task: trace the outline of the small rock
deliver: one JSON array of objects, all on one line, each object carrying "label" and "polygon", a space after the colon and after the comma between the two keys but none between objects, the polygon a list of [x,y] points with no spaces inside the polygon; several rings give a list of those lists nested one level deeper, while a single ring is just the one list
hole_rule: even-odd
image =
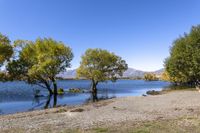
[{"label": "small rock", "polygon": [[78,109],[74,109],[69,112],[83,112],[85,110],[81,108],[76,108]]},{"label": "small rock", "polygon": [[146,92],[148,95],[158,95],[162,93],[160,91],[150,90]]}]

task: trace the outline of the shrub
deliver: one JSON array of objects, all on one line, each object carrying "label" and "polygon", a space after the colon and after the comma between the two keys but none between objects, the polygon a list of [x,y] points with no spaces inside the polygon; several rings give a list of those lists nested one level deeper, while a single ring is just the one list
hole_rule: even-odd
[{"label": "shrub", "polygon": [[63,88],[59,88],[57,94],[59,95],[63,95],[64,93],[64,89]]}]

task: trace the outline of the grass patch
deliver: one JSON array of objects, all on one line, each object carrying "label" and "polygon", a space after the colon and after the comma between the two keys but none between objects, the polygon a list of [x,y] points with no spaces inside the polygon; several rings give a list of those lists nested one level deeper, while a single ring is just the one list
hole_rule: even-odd
[{"label": "grass patch", "polygon": [[181,117],[176,119],[166,120],[162,120],[150,121],[134,123],[128,122],[120,125],[108,127],[104,128],[104,127],[99,128],[95,128],[87,130],[88,133],[128,133],[179,133],[196,132],[200,132],[200,118],[189,116],[191,117],[186,116],[185,117]]},{"label": "grass patch", "polygon": [[19,128],[10,128],[12,129],[1,130],[0,128],[0,133],[25,133],[27,131],[25,129]]},{"label": "grass patch", "polygon": [[200,132],[200,128],[199,126],[200,122],[200,118],[192,117],[184,117],[180,118],[172,120],[165,120],[153,121],[142,123],[134,127],[129,127],[128,131],[129,130],[132,130],[129,132],[134,133],[153,133],[157,132],[162,133],[170,133],[193,132]]},{"label": "grass patch", "polygon": [[59,108],[61,109],[56,110],[55,113],[61,113],[69,111],[68,110],[64,108]]},{"label": "grass patch", "polygon": [[82,133],[80,130],[76,129],[68,129],[62,132],[59,133]]},{"label": "grass patch", "polygon": [[150,132],[143,129],[139,129],[141,130],[134,131],[133,133],[150,133]]},{"label": "grass patch", "polygon": [[94,128],[93,131],[95,131],[97,133],[104,133],[109,131],[108,128]]}]

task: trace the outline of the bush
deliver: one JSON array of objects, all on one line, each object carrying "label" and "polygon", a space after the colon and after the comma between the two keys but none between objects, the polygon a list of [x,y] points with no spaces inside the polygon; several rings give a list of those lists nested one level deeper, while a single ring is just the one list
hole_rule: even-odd
[{"label": "bush", "polygon": [[65,93],[63,88],[59,88],[57,93],[59,94],[57,95],[63,95]]},{"label": "bush", "polygon": [[70,88],[68,92],[73,93],[84,93],[84,90],[79,88],[71,88],[71,90]]}]

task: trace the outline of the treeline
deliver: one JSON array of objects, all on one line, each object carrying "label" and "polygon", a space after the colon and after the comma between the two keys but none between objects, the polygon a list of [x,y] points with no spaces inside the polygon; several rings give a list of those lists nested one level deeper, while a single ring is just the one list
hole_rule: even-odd
[{"label": "treeline", "polygon": [[[17,40],[12,44],[8,37],[4,35],[0,34],[0,66],[4,65],[6,67],[5,71],[0,73],[0,80],[3,81],[21,80],[26,82],[30,84],[35,84],[48,90],[50,95],[56,94],[58,93],[57,88],[56,76],[61,72],[67,71],[65,70],[71,67],[71,62],[74,56],[71,48],[62,42],[54,40],[51,38],[39,38],[34,41],[22,40]],[[98,49],[88,49],[81,58],[82,58],[80,65],[77,71],[77,78],[84,78],[88,79],[92,81],[92,85],[91,89],[92,93],[96,96],[97,90],[96,86],[97,86],[99,82],[103,82],[107,80],[115,81],[122,76],[124,71],[127,70],[128,66],[125,61],[120,57],[106,50]]]},{"label": "treeline", "polygon": [[155,81],[159,80],[159,79],[156,74],[152,73],[146,73],[144,76],[144,80],[151,81]]},{"label": "treeline", "polygon": [[[0,34],[0,67],[5,66],[5,71],[0,73],[0,80],[3,81],[22,80],[30,84],[36,84],[48,90],[50,95],[57,94],[57,90],[56,75],[62,72],[71,67],[71,62],[74,56],[71,48],[62,42],[54,40],[51,38],[39,38],[34,41],[22,40],[15,40],[12,45],[11,42],[7,36]],[[183,84],[195,86],[200,86],[200,25],[191,28],[191,31],[175,40],[170,50],[170,55],[165,61],[165,72],[158,78],[160,79],[169,81],[173,82],[177,84]],[[99,82],[103,82],[108,80],[115,81],[119,78],[123,76],[124,71],[128,70],[128,66],[125,61],[121,57],[114,54],[106,50],[98,49],[88,49],[81,58],[80,66],[77,70],[77,78],[81,78],[88,79],[92,81],[92,88],[91,86],[92,93],[96,94],[97,90],[96,86],[97,86]],[[146,73],[143,79],[151,81],[154,80],[158,80],[157,75],[150,73]]]}]

